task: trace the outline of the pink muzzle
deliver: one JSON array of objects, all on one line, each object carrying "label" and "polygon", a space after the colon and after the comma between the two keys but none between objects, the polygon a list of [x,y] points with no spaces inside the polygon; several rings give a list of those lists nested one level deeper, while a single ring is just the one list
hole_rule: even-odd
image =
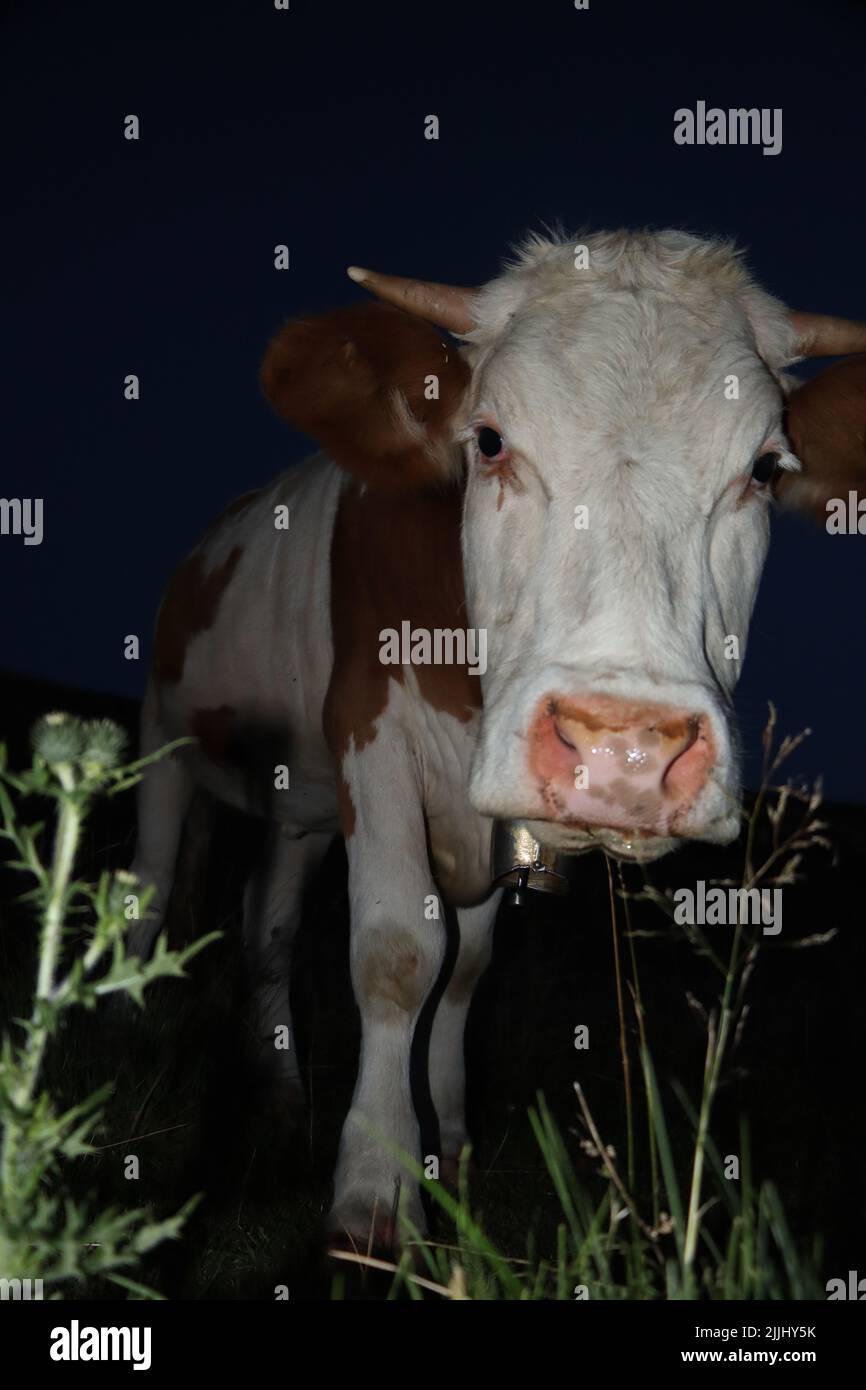
[{"label": "pink muzzle", "polygon": [[600,695],[568,698],[553,694],[543,699],[529,730],[529,766],[533,781],[547,808],[547,817],[558,822],[656,835],[673,834],[705,784],[717,757],[707,716],[668,706]]}]

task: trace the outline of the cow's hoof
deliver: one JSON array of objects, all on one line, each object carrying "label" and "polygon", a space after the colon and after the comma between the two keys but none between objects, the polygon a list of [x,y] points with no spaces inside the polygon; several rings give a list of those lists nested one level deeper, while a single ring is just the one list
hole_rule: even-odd
[{"label": "cow's hoof", "polygon": [[[339,1279],[343,1298],[349,1300],[381,1300],[390,1296],[409,1297],[404,1281],[407,1274],[417,1273],[423,1263],[415,1245],[406,1243],[390,1214],[385,1218],[365,1221],[359,1212],[345,1218],[343,1225],[337,1226],[333,1214],[330,1219],[323,1250],[324,1257],[332,1279]],[[401,1286],[395,1290],[395,1281]]]},{"label": "cow's hoof", "polygon": [[356,1211],[347,1211],[342,1216],[334,1215],[329,1219],[326,1236],[328,1247],[342,1254],[347,1254],[393,1262],[399,1257],[399,1240],[396,1221],[391,1211],[381,1214],[378,1210],[372,1215],[359,1207]]},{"label": "cow's hoof", "polygon": [[[412,1238],[404,1223],[400,1221],[393,1204],[359,1202],[344,1205],[332,1212],[328,1219],[327,1232],[330,1247],[343,1253],[378,1259],[388,1263],[398,1263]],[[414,1231],[424,1231],[423,1210],[419,1207],[408,1214]]]}]

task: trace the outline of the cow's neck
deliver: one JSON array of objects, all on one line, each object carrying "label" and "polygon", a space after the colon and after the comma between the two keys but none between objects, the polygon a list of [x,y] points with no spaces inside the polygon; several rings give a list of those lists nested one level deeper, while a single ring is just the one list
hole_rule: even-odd
[{"label": "cow's neck", "polygon": [[[414,631],[463,630],[468,626],[460,538],[463,493],[459,485],[402,493],[377,492],[352,482],[343,487],[335,526],[332,553],[332,627],[336,665],[360,662],[367,672],[363,697],[365,727],[376,718],[386,703],[388,678],[403,679],[401,667],[380,665],[375,658],[381,647],[380,633],[387,629],[399,631],[406,621]],[[480,680],[463,664],[420,664],[414,669],[422,696],[432,707],[467,723],[481,704]]]}]

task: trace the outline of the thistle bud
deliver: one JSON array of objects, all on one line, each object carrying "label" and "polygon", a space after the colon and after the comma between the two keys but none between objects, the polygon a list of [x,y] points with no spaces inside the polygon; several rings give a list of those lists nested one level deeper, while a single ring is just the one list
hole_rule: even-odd
[{"label": "thistle bud", "polygon": [[36,722],[31,731],[31,743],[35,752],[51,765],[71,762],[79,757],[84,746],[84,733],[80,720],[63,712],[55,712],[44,716]]},{"label": "thistle bud", "polygon": [[83,748],[80,756],[85,773],[94,776],[117,766],[121,761],[126,748],[127,741],[125,732],[111,720],[102,719],[87,722],[83,727]]}]

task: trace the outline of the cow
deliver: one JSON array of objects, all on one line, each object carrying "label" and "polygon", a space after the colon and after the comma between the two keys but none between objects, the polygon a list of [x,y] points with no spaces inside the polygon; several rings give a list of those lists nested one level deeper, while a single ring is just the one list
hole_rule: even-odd
[{"label": "cow", "polygon": [[[430,1095],[438,1117],[440,1174],[451,1171],[465,1143],[463,1033],[473,991],[487,965],[501,890],[491,883],[490,848],[494,824],[514,820],[546,850],[651,862],[686,839],[729,844],[740,832],[740,784],[732,702],[776,503],[822,515],[828,499],[864,482],[865,353],[866,324],[790,310],[755,285],[733,246],[671,230],[592,233],[579,241],[531,235],[493,281],[470,290],[350,268],[349,277],[376,298],[283,325],[266,350],[260,380],[270,405],[323,450],[228,509],[172,577],[159,612],[140,735],[144,755],[183,735],[196,741],[150,767],[140,788],[134,872],[154,889],[150,916],[135,926],[131,949],[145,957],[164,919],[184,819],[195,788],[268,822],[266,851],[245,892],[243,926],[259,1040],[287,1105],[304,1104],[296,1051],[274,1047],[276,1032],[290,1026],[288,977],[303,888],[338,833],[348,857],[351,975],[362,1027],[357,1081],[340,1142],[329,1228],[354,1242],[391,1246],[402,1215],[424,1228],[421,1194],[400,1156],[422,1157],[409,1068],[416,1026],[427,999],[437,999],[427,1050]],[[804,385],[786,371],[799,357],[842,358]],[[436,635],[469,633],[455,659],[429,660]],[[446,923],[457,923],[459,943],[444,974]]]}]

